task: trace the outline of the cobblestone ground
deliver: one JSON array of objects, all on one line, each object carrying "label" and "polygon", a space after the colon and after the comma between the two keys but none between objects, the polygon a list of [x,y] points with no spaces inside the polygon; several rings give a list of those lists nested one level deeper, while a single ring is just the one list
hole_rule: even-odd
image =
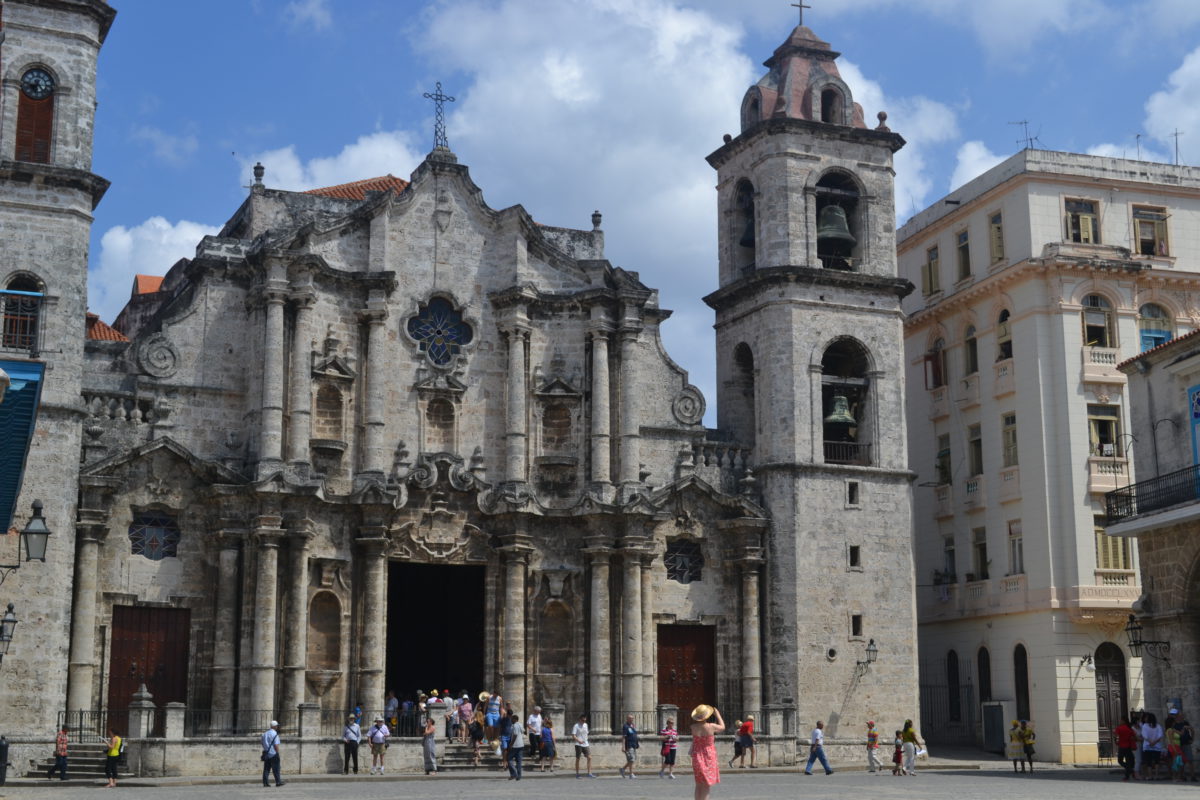
[{"label": "cobblestone ground", "polygon": [[[731,774],[713,790],[712,800],[795,800],[799,798],[940,800],[993,800],[1000,797],[1040,800],[1152,793],[1157,798],[1199,797],[1200,783],[1176,786],[1168,783],[1124,785],[1118,775],[1099,769],[1047,768],[1027,777],[996,769],[926,772],[907,778],[852,772],[807,777],[800,774]],[[659,780],[654,774],[632,781],[606,775],[594,780],[576,780],[571,774],[531,775],[518,784],[498,777],[454,777],[448,774],[426,779],[295,780],[280,788],[265,789],[254,779],[242,784],[191,786],[130,786],[102,792],[105,799],[199,800],[203,798],[230,799],[270,797],[321,800],[352,797],[379,800],[418,798],[449,800],[456,798],[539,798],[545,800],[598,798],[624,800],[691,798],[693,787],[689,774],[681,774],[676,781]],[[5,787],[0,790],[8,798],[75,798],[95,795],[91,786],[56,787],[41,785],[28,787]]]}]

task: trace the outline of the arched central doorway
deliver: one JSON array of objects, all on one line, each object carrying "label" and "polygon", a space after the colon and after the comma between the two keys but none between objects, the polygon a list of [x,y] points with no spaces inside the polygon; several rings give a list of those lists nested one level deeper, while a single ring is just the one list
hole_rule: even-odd
[{"label": "arched central doorway", "polygon": [[1098,745],[1100,757],[1110,757],[1116,754],[1113,731],[1121,719],[1127,716],[1126,666],[1124,654],[1118,646],[1110,642],[1105,642],[1096,649],[1094,656],[1098,731],[1099,738]]}]

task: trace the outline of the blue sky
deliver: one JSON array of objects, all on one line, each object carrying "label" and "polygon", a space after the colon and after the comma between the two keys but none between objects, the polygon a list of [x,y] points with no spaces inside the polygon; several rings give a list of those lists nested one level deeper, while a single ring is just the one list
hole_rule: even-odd
[{"label": "blue sky", "polygon": [[[432,146],[432,106],[420,96],[438,81],[457,99],[446,111],[450,143],[494,209],[519,204],[547,224],[589,228],[592,209],[603,211],[608,255],[613,264],[637,271],[676,315],[664,325],[664,343],[709,400],[709,423],[714,419],[712,314],[699,298],[716,288],[714,174],[703,158],[736,130],[741,95],[765,71],[760,64],[796,25],[796,11],[786,0],[230,0],[112,0],[119,12],[100,58],[94,170],[114,183],[95,213],[88,304],[109,322],[116,317],[136,272],[161,274],[230,216],[244,198],[253,162],[263,161],[269,187],[306,189],[385,174],[407,177]],[[838,64],[870,121],[880,109],[909,144],[896,157],[899,221],[1022,147],[1021,119],[1045,148],[1135,157],[1139,133],[1143,160],[1173,160],[1176,128],[1182,163],[1200,164],[1200,0],[807,0],[806,23],[843,55]]]}]

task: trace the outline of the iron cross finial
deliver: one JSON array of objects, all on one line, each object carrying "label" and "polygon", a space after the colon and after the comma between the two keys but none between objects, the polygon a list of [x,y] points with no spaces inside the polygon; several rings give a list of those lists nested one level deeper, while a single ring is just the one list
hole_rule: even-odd
[{"label": "iron cross finial", "polygon": [[423,98],[434,100],[435,106],[435,149],[440,148],[448,149],[448,142],[445,131],[444,108],[444,102],[454,102],[456,98],[443,94],[441,82],[437,81],[434,93],[424,93]]},{"label": "iron cross finial", "polygon": [[804,4],[802,0],[800,2],[790,4],[794,7],[797,7],[799,11],[799,25],[803,27],[803,13],[805,8],[811,9],[811,6]]}]

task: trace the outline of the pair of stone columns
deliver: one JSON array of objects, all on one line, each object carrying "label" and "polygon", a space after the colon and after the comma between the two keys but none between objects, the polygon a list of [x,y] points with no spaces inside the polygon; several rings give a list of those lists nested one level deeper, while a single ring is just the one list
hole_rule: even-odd
[{"label": "pair of stone columns", "polygon": [[657,689],[654,674],[654,633],[651,572],[652,556],[641,542],[629,544],[616,552],[605,539],[592,539],[585,550],[589,556],[591,569],[588,686],[593,714],[606,714],[613,709],[613,679],[610,580],[611,563],[614,552],[621,556],[620,636],[621,650],[619,703],[623,712],[653,710],[656,701]]}]

